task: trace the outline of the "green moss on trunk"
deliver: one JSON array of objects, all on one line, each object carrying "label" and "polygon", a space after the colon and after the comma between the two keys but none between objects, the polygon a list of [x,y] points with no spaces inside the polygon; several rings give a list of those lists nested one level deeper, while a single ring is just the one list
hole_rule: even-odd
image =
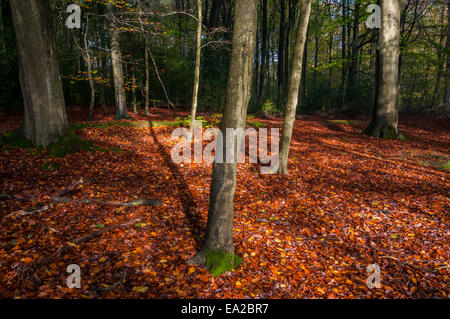
[{"label": "green moss on trunk", "polygon": [[225,252],[221,251],[206,251],[206,265],[210,270],[211,273],[216,277],[217,277],[224,273],[233,269],[241,264],[242,259],[234,253]]},{"label": "green moss on trunk", "polygon": [[[46,150],[49,155],[55,157],[62,158],[66,156],[67,154],[71,154],[82,151],[94,151],[96,150],[93,142],[88,140],[84,140],[73,131],[69,130],[58,142],[51,143],[45,148],[41,146],[35,148],[34,153],[38,154],[42,154]],[[26,149],[33,149],[34,147],[31,141],[26,138],[21,134],[16,131],[12,131],[4,135],[2,139],[5,145],[6,150],[15,148]]]},{"label": "green moss on trunk", "polygon": [[387,125],[377,124],[371,123],[363,132],[363,134],[373,137],[394,140],[407,141],[407,138],[401,133],[392,127]]}]

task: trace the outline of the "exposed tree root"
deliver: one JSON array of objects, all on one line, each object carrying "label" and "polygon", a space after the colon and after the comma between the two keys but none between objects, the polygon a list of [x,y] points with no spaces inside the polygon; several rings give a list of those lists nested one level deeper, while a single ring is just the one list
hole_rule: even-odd
[{"label": "exposed tree root", "polygon": [[105,292],[112,290],[117,287],[120,286],[122,287],[124,294],[126,294],[126,291],[124,286],[123,283],[125,281],[127,274],[126,270],[123,274],[121,279],[112,285],[108,287],[100,287],[92,289],[92,291],[96,293],[98,295]]},{"label": "exposed tree root", "polygon": [[80,180],[58,192],[55,196],[58,197],[60,197],[72,192],[73,191],[84,182],[82,178]]},{"label": "exposed tree root", "polygon": [[94,199],[73,199],[62,197],[55,196],[51,198],[52,202],[59,204],[64,203],[69,203],[92,204],[96,204],[108,206],[124,207],[147,206],[160,206],[163,204],[161,201],[153,199],[140,199],[128,202],[110,201],[105,201]]},{"label": "exposed tree root", "polygon": [[32,209],[22,210],[16,211],[8,215],[6,215],[7,218],[12,217],[19,216],[23,217],[31,215],[37,213],[49,210],[49,206],[40,204],[35,207],[31,208]]}]

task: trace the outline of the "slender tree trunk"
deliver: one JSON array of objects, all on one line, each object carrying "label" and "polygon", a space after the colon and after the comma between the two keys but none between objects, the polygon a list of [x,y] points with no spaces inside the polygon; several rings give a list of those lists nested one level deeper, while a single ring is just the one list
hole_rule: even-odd
[{"label": "slender tree trunk", "polygon": [[[150,115],[149,109],[149,105],[150,101],[149,102],[150,80],[149,57],[149,48],[148,50],[149,42],[149,35],[147,27],[144,24],[142,20],[142,4],[140,4],[139,7],[139,14],[140,12],[139,21],[142,29],[145,35],[144,36],[144,46],[145,54],[144,52],[145,60],[145,85],[144,100],[145,98],[144,105],[144,110],[146,116]],[[143,5],[146,5],[147,1],[144,1]]]},{"label": "slender tree trunk", "polygon": [[262,107],[264,97],[265,93],[264,91],[265,85],[265,78],[267,71],[268,63],[267,65],[268,58],[267,60],[268,53],[267,46],[268,42],[267,21],[267,12],[268,0],[263,0],[262,7],[262,37],[261,42],[262,40],[261,57],[261,67],[259,83],[258,98],[258,107]]},{"label": "slender tree trunk", "polygon": [[57,52],[50,7],[48,0],[32,0],[28,1],[18,0],[11,0],[10,3],[20,60],[20,79],[25,107],[25,114],[23,128],[23,133],[25,137],[31,140],[34,145],[47,147],[49,143],[58,141],[65,133],[68,126],[65,103],[57,58]]},{"label": "slender tree trunk", "polygon": [[301,16],[297,34],[293,60],[292,70],[289,88],[287,105],[284,120],[280,146],[279,171],[280,174],[288,174],[288,162],[289,152],[296,115],[296,111],[298,102],[299,90],[302,72],[302,66],[303,56],[307,35],[307,31],[310,17],[312,0],[303,0],[302,3]]},{"label": "slender tree trunk", "polygon": [[[229,140],[225,138],[226,129],[245,129],[247,109],[251,92],[253,69],[252,71],[255,48],[255,42],[257,26],[257,0],[235,0],[235,11],[233,41],[228,83],[226,104],[220,130],[224,133],[223,151],[225,155],[228,149],[236,149],[236,139]],[[212,271],[221,266],[222,272],[231,268],[235,265],[236,260],[233,236],[233,227],[234,211],[233,204],[236,185],[237,163],[237,153],[231,163],[220,163],[216,160],[213,165],[209,210],[206,237],[203,250],[190,262],[205,263],[210,266]],[[214,260],[214,255],[221,256],[220,260]],[[228,256],[224,258],[221,254]]]},{"label": "slender tree trunk", "polygon": [[382,138],[396,139],[402,137],[398,130],[399,96],[399,75],[398,68],[400,52],[400,18],[401,4],[399,0],[381,0],[382,11],[382,25],[380,33],[380,77],[376,99],[376,103],[372,120],[365,133],[371,136]]},{"label": "slender tree trunk", "polygon": [[110,22],[109,28],[110,40],[111,59],[113,72],[114,86],[115,96],[116,110],[116,114],[115,119],[118,120],[123,119],[128,117],[128,113],[127,109],[125,89],[124,87],[123,72],[119,42],[119,38],[118,33],[114,19],[113,5],[110,1],[108,4],[108,10]]},{"label": "slender tree trunk", "polygon": [[3,8],[4,4],[0,1],[0,43],[1,47],[0,49],[2,53],[6,51],[5,33],[4,31],[3,12]]},{"label": "slender tree trunk", "polygon": [[305,45],[302,64],[303,62],[302,69],[301,84],[302,90],[301,94],[302,100],[302,102],[305,106],[307,99],[307,77],[308,57],[308,42],[310,30],[309,32],[309,27],[308,25],[306,36]]},{"label": "slender tree trunk", "polygon": [[290,68],[290,63],[291,59],[290,58],[291,54],[290,41],[292,28],[295,23],[295,13],[293,4],[293,0],[288,0],[286,4],[286,9],[287,11],[285,15],[286,19],[287,19],[286,24],[287,26],[285,32],[285,44],[284,55],[285,53],[283,72],[284,70],[283,81],[284,81],[283,86],[283,96],[285,91],[287,93],[289,83],[288,83]]},{"label": "slender tree trunk", "polygon": [[[444,51],[443,49],[445,45],[446,33],[440,31],[439,42],[437,46],[437,55],[438,71],[437,75],[433,94],[432,98],[431,107],[433,109],[437,109],[440,103],[436,103],[436,99],[439,97],[440,93],[441,81],[445,66],[445,61],[443,61]],[[443,25],[445,16],[445,11],[443,11],[442,10],[440,22],[442,26]]]},{"label": "slender tree trunk", "polygon": [[150,115],[149,106],[150,101],[149,97],[150,89],[150,75],[149,54],[149,47],[148,49],[149,43],[149,39],[147,34],[146,32],[145,41],[145,111],[145,115]]},{"label": "slender tree trunk", "polygon": [[[318,71],[317,70],[319,62],[319,50],[320,30],[316,29],[314,36],[314,63],[313,78],[314,88],[317,89],[317,84],[318,78],[317,80],[318,75]],[[319,8],[320,8],[319,4],[319,0],[316,0],[314,5],[315,9],[315,20],[316,28],[318,28],[319,24]]]},{"label": "slender tree trunk", "polygon": [[[100,87],[100,96],[103,113],[106,114],[107,111],[106,104],[105,87],[103,82]],[[105,73],[104,61],[104,57],[102,56],[98,56],[99,65],[99,69],[102,70],[102,78],[106,72]]]},{"label": "slender tree trunk", "polygon": [[284,89],[283,91],[285,81],[284,76],[284,69],[285,65],[284,61],[285,55],[284,50],[285,52],[285,0],[280,0],[280,23],[279,28],[278,63],[278,75],[277,73],[278,81],[278,88],[277,103],[279,107],[283,104],[284,96]]},{"label": "slender tree trunk", "polygon": [[446,50],[446,74],[445,93],[445,97],[446,113],[450,112],[450,0],[446,3],[448,4],[447,9],[447,29]]},{"label": "slender tree trunk", "polygon": [[[341,44],[342,50],[342,86],[344,90],[344,94],[345,93],[346,83],[346,61],[347,57],[346,50],[347,46],[346,42],[347,34],[345,21],[343,21],[342,27],[342,31],[341,35],[342,39],[342,46]],[[347,2],[346,0],[342,0],[342,15],[344,20],[346,19],[347,16],[346,11],[347,13],[346,6]]]},{"label": "slender tree trunk", "polygon": [[351,44],[351,50],[347,51],[352,55],[349,58],[350,62],[349,68],[348,83],[347,98],[347,102],[353,102],[355,98],[355,93],[357,93],[359,85],[358,81],[359,65],[359,57],[360,53],[359,42],[359,29],[360,3],[359,1],[355,3],[354,13],[353,30],[353,40]]},{"label": "slender tree trunk", "polygon": [[133,66],[132,73],[132,87],[133,109],[134,114],[137,114],[137,104],[136,87],[137,86],[136,79],[135,70]]},{"label": "slender tree trunk", "polygon": [[194,135],[195,123],[197,111],[198,101],[198,96],[200,77],[201,58],[202,36],[202,26],[203,22],[202,9],[202,0],[197,0],[198,14],[197,36],[196,41],[196,64],[195,69],[194,82],[191,113],[190,134],[190,138],[192,139]]},{"label": "slender tree trunk", "polygon": [[209,27],[212,28],[219,26],[220,21],[220,12],[221,8],[223,5],[223,0],[213,0],[212,3],[211,11],[209,21]]},{"label": "slender tree trunk", "polygon": [[[331,65],[333,61],[333,45],[334,39],[333,32],[329,30],[329,37],[328,56],[328,60],[329,68],[328,73],[329,71],[328,78],[328,86],[329,96],[331,97],[332,92],[333,68]],[[331,1],[329,0],[327,3],[329,16],[332,17],[331,5]],[[332,99],[328,99],[328,107],[331,108],[332,106]]]},{"label": "slender tree trunk", "polygon": [[88,33],[89,21],[89,17],[87,17],[86,20],[86,25],[84,33],[84,52],[85,62],[87,66],[89,82],[91,91],[90,105],[89,110],[89,121],[93,121],[94,117],[95,95],[95,87],[94,76],[92,70],[92,61],[87,39]]}]

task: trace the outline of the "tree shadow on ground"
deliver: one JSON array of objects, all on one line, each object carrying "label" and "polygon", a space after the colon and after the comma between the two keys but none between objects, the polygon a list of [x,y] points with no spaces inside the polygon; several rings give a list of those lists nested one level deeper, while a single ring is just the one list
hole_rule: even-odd
[{"label": "tree shadow on ground", "polygon": [[177,166],[172,160],[171,155],[166,150],[161,142],[159,141],[157,136],[153,127],[153,122],[149,121],[149,131],[160,153],[164,159],[164,163],[170,170],[176,182],[176,187],[180,196],[180,200],[184,214],[188,221],[190,230],[194,237],[196,244],[196,248],[200,250],[202,243],[200,235],[204,233],[204,226],[200,216],[197,212],[196,207],[197,207],[196,203],[183,174],[182,174]]}]

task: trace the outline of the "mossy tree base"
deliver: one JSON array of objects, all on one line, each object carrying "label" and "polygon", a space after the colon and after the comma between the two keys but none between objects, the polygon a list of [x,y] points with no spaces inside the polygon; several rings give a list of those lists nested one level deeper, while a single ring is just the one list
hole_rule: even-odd
[{"label": "mossy tree base", "polygon": [[407,140],[405,136],[396,128],[386,124],[382,125],[384,124],[371,123],[363,132],[363,134],[373,137],[378,138],[388,139],[395,140],[400,140],[404,141]]},{"label": "mossy tree base", "polygon": [[51,156],[61,158],[65,157],[68,154],[72,154],[83,151],[91,151],[96,149],[93,142],[88,140],[84,140],[74,132],[70,130],[57,142],[52,142],[45,148],[41,146],[34,147],[32,142],[25,137],[20,132],[20,130],[16,130],[8,133],[1,137],[4,146],[8,149],[18,148],[25,149],[29,149],[36,148],[36,153],[42,153],[45,151]]},{"label": "mossy tree base", "polygon": [[123,120],[127,120],[132,119],[130,118],[132,117],[127,114],[116,114],[114,120],[118,121]]},{"label": "mossy tree base", "polygon": [[196,256],[189,260],[189,263],[193,264],[197,264],[206,266],[210,271],[210,273],[217,277],[223,274],[227,271],[231,271],[237,267],[242,263],[242,259],[236,254],[231,252],[226,252],[218,250],[215,251],[211,250],[203,250],[196,255]]}]

